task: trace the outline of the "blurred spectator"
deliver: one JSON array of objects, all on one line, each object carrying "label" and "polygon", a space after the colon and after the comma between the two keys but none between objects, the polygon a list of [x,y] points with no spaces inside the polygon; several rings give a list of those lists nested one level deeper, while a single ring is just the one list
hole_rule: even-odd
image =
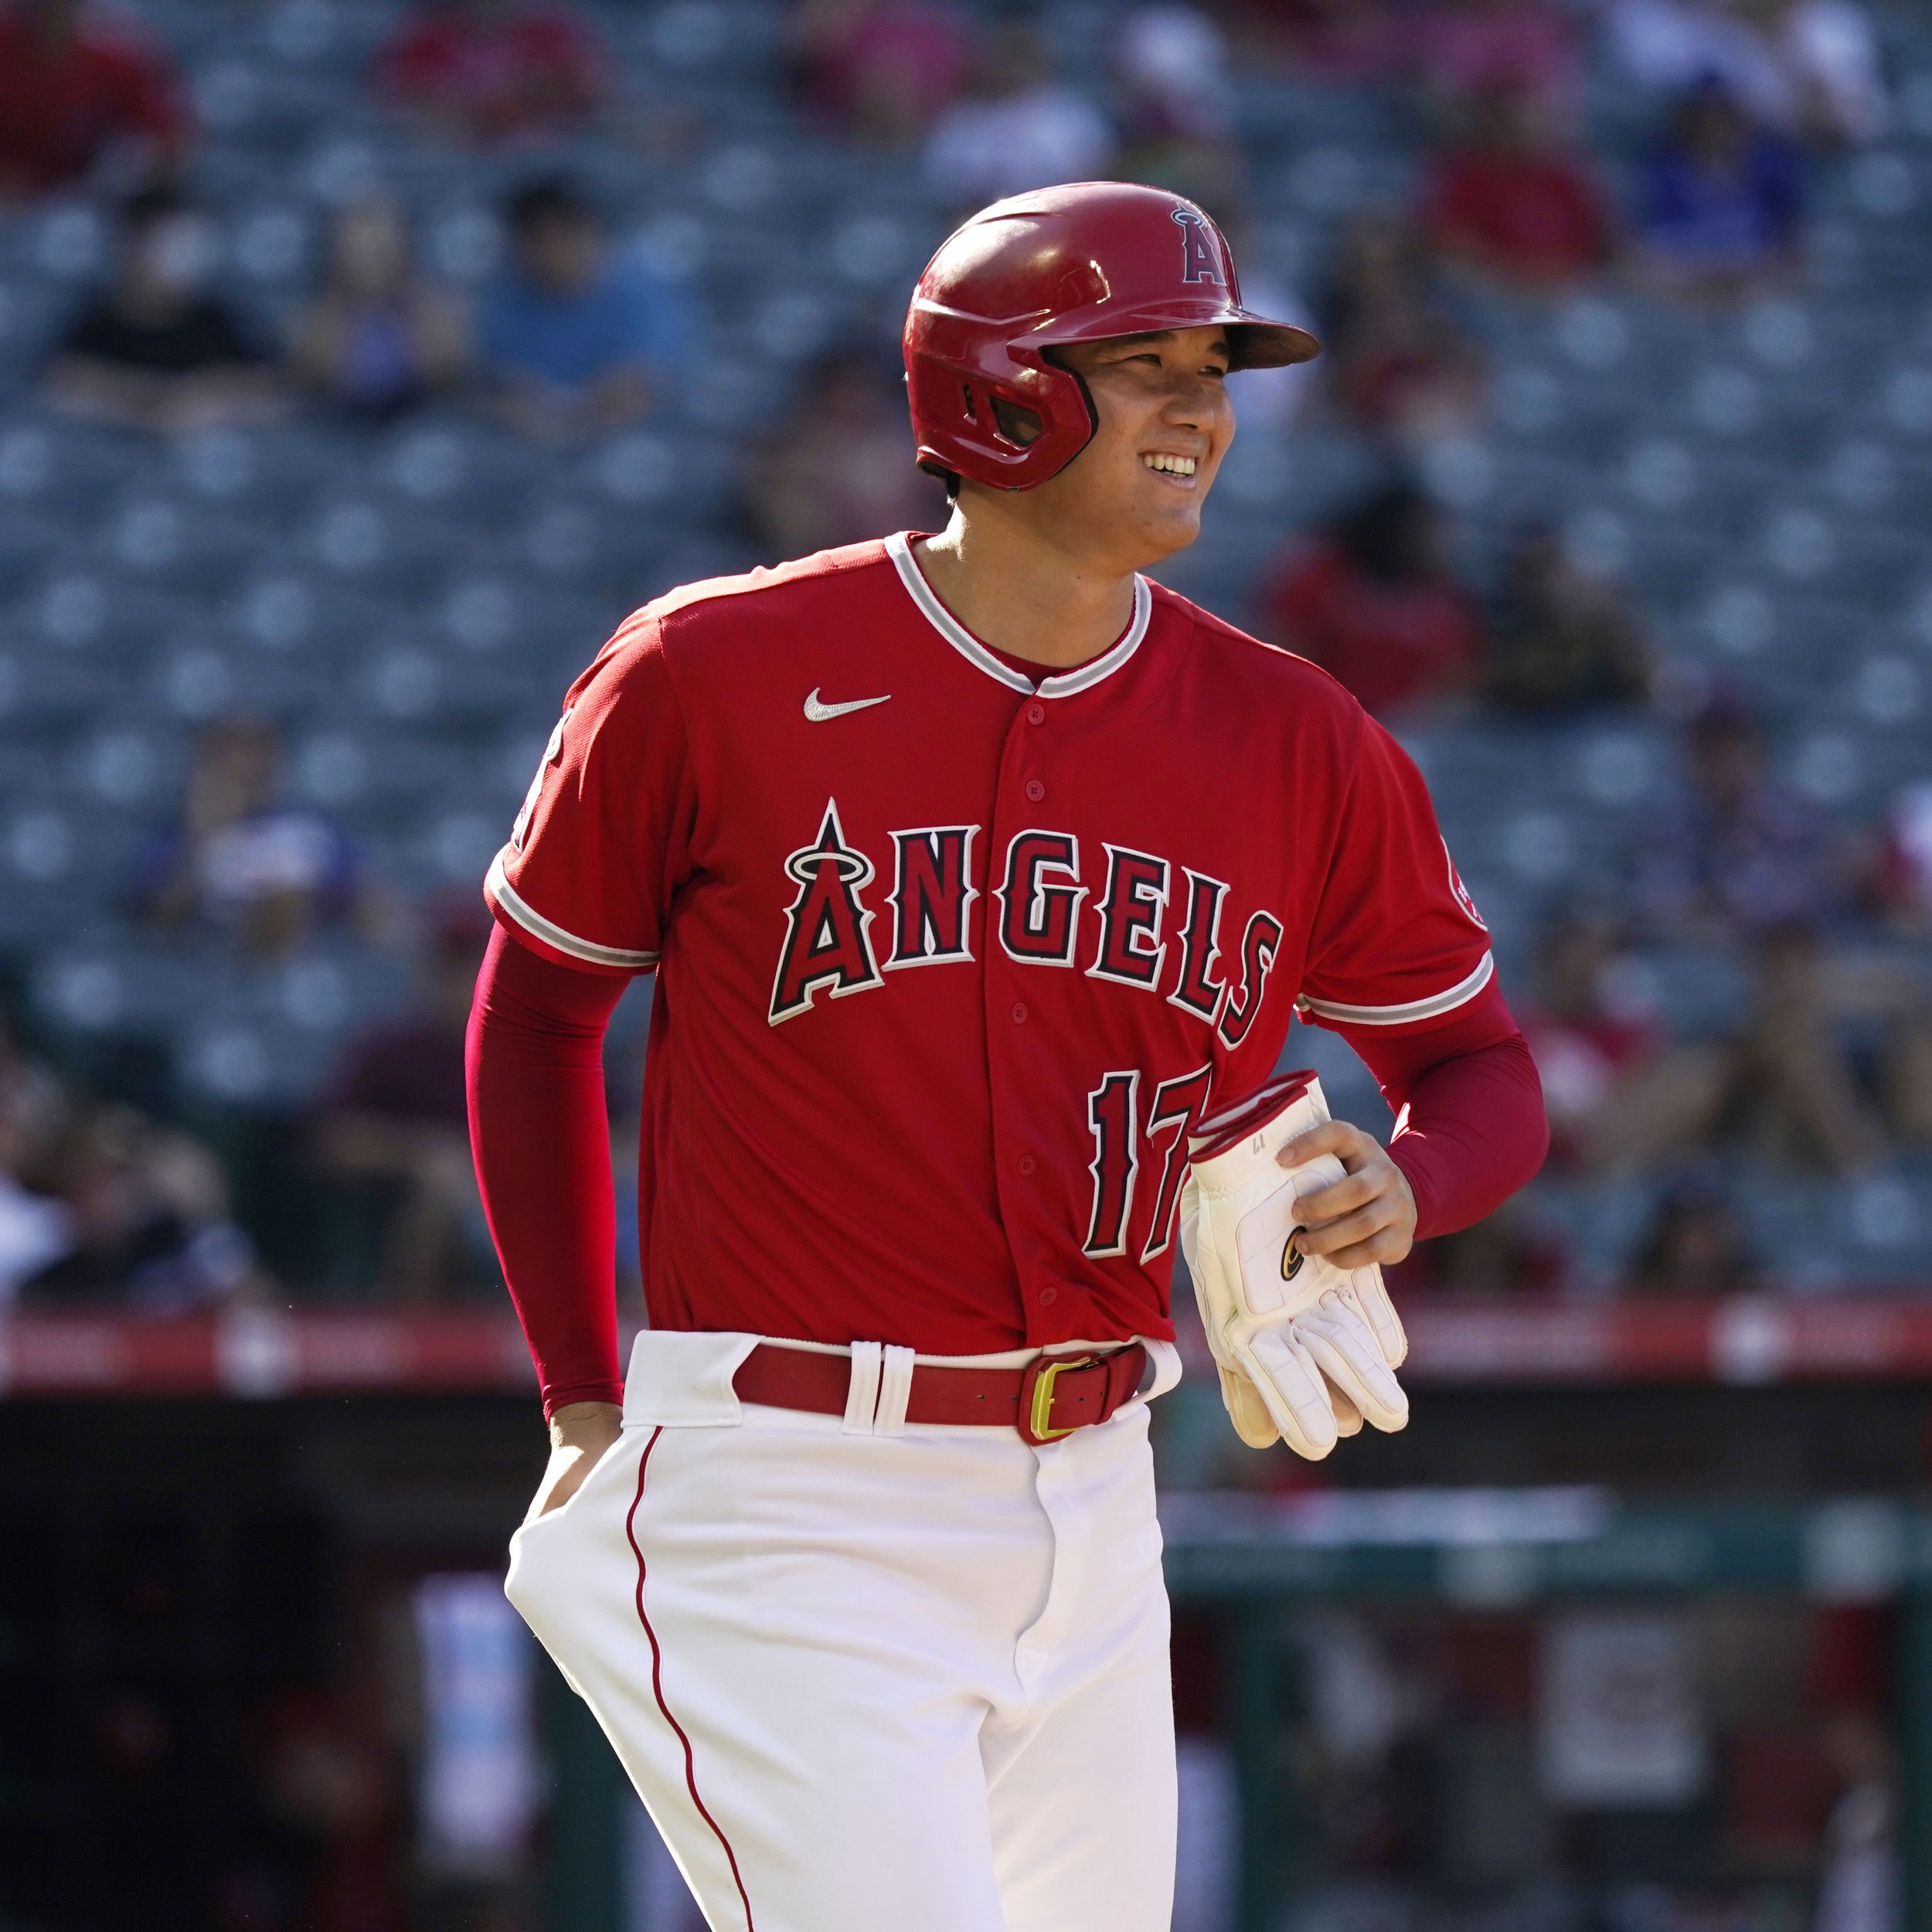
[{"label": "blurred spectator", "polygon": [[1222,9],[1243,29],[1243,38],[1271,38],[1299,76],[1312,81],[1344,87],[1371,87],[1393,79],[1405,63],[1404,20],[1389,0],[1241,0]]},{"label": "blurred spectator", "polygon": [[23,1305],[53,1307],[112,1301],[152,1313],[175,1313],[242,1294],[261,1286],[251,1244],[231,1219],[226,1178],[210,1151],[185,1134],[154,1124],[126,1107],[102,1107],[81,1114],[53,1153],[49,1169],[51,1189],[65,1219],[66,1236],[60,1255],[22,1284],[19,1296]]},{"label": "blurred spectator", "polygon": [[1232,134],[1233,97],[1226,36],[1217,23],[1196,7],[1166,4],[1139,6],[1128,13],[1118,28],[1112,53],[1117,84],[1121,151],[1116,166],[1122,178],[1157,184],[1216,208],[1236,206],[1243,188],[1244,161]]},{"label": "blurred spectator", "polygon": [[1740,0],[1728,7],[1706,0],[1615,0],[1604,14],[1607,42],[1614,60],[1634,80],[1662,94],[1677,95],[1713,80],[1738,98],[1756,119],[1790,136],[1831,145],[1868,143],[1883,137],[1893,121],[1879,41],[1871,16],[1855,0]]},{"label": "blurred spectator", "polygon": [[1385,719],[1451,696],[1472,686],[1480,673],[1482,647],[1478,607],[1448,570],[1439,513],[1425,495],[1406,483],[1383,488],[1336,522],[1326,533],[1292,554],[1262,594],[1270,635],[1335,675],[1373,716]]},{"label": "blurred spectator", "polygon": [[468,351],[463,315],[455,301],[420,274],[411,259],[408,232],[400,209],[387,201],[370,200],[352,206],[337,214],[332,233],[325,281],[293,330],[291,357],[295,376],[320,401],[348,415],[379,421],[392,420],[452,386],[461,373]]},{"label": "blurred spectator", "polygon": [[1641,1240],[1628,1272],[1626,1285],[1634,1294],[1698,1301],[1749,1291],[1757,1285],[1757,1269],[1737,1214],[1713,1179],[1689,1175],[1672,1184],[1658,1204],[1650,1226]]},{"label": "blurred spectator", "polygon": [[1932,1003],[1916,968],[1826,947],[1817,927],[1801,917],[1776,921],[1750,935],[1751,993],[1739,1025],[1726,1034],[1631,1063],[1612,1084],[1592,1083],[1587,1032],[1557,1005],[1522,1022],[1549,1096],[1553,1139],[1573,1151],[1577,1167],[1599,1173],[1648,1172],[1682,1151],[1738,1148],[1777,1165],[1851,1175],[1881,1157],[1889,1143],[1923,1144],[1932,1139]]},{"label": "blurred spectator", "polygon": [[1644,704],[1649,695],[1651,673],[1648,651],[1638,618],[1611,587],[1581,570],[1570,558],[1556,532],[1538,526],[1519,536],[1505,562],[1502,586],[1490,624],[1485,696],[1497,709],[1522,716],[1558,719],[1604,706]]},{"label": "blurred spectator", "polygon": [[974,48],[972,27],[966,16],[946,0],[805,0],[791,15],[789,32],[797,89],[805,107],[859,136],[893,145],[910,142],[923,134],[960,94],[968,77]]},{"label": "blurred spectator", "polygon": [[1718,84],[1706,84],[1685,96],[1675,110],[1670,131],[1647,162],[1639,186],[1635,223],[1641,250],[1641,265],[1648,279],[1665,291],[1716,299],[1745,298],[1794,273],[1798,262],[1798,225],[1804,196],[1803,160],[1791,142],[1753,124],[1735,99]]},{"label": "blurred spectator", "polygon": [[609,62],[596,32],[570,7],[522,0],[431,0],[403,20],[376,58],[376,82],[382,95],[447,137],[484,141],[556,131],[585,120],[603,99]]},{"label": "blurred spectator", "polygon": [[1056,80],[1046,47],[1036,31],[1017,21],[1007,21],[989,36],[979,57],[971,94],[942,114],[927,138],[923,161],[926,182],[933,192],[951,207],[974,208],[1028,189],[1105,176],[1114,149],[1114,135],[1106,119],[1087,98]]},{"label": "blurred spectator", "polygon": [[0,12],[0,210],[9,202],[77,185],[127,153],[151,167],[172,167],[181,160],[189,138],[190,121],[171,64],[121,23],[93,18],[82,0],[11,0]]},{"label": "blurred spectator", "polygon": [[179,817],[154,828],[137,855],[132,882],[138,912],[158,927],[202,923],[266,955],[294,952],[322,927],[345,919],[359,907],[360,892],[357,857],[339,828],[321,815],[281,800],[281,748],[274,728],[264,720],[230,719],[208,727],[198,743]]},{"label": "blurred spectator", "polygon": [[1883,54],[1872,17],[1856,0],[1737,0],[1738,13],[1755,36],[1764,59],[1757,73],[1744,75],[1744,97],[1760,117],[1795,136],[1829,145],[1870,143],[1889,131],[1893,115],[1883,75]]},{"label": "blurred spectator", "polygon": [[52,405],[70,414],[126,428],[182,434],[264,417],[280,405],[280,389],[260,349],[226,304],[206,288],[216,241],[209,219],[168,190],[148,189],[131,198],[121,210],[118,264],[112,284],[89,298],[61,333],[46,373],[46,393]]},{"label": "blurred spectator", "polygon": [[0,1313],[11,1305],[21,1283],[68,1251],[73,1239],[66,1213],[46,1192],[47,1169],[52,1148],[66,1129],[73,1112],[70,1097],[49,1070],[22,1052],[10,1028],[0,1022]]},{"label": "blurred spectator", "polygon": [[435,918],[417,1009],[401,1020],[377,1026],[349,1042],[318,1121],[313,1141],[318,1163],[334,1179],[374,1188],[383,1209],[377,1288],[386,1294],[408,1301],[434,1298],[477,1281],[496,1281],[494,1265],[483,1266],[489,1250],[471,1159],[464,1083],[464,1032],[489,924],[486,913],[466,896],[442,908]]},{"label": "blurred spectator", "polygon": [[1375,210],[1357,217],[1347,228],[1320,311],[1327,383],[1343,411],[1360,427],[1398,444],[1413,444],[1471,428],[1481,410],[1484,387],[1480,355],[1437,296],[1428,257],[1408,223],[1398,215]]},{"label": "blurred spectator", "polygon": [[1932,933],[1932,781],[1920,781],[1903,787],[1889,803],[1877,831],[1875,849],[1867,864],[1866,891],[1871,911],[1905,934],[1919,935]]},{"label": "blurred spectator", "polygon": [[1471,110],[1469,134],[1436,154],[1424,180],[1421,204],[1423,231],[1443,257],[1483,277],[1522,290],[1558,289],[1608,264],[1614,250],[1611,215],[1590,163],[1559,131],[1560,123],[1533,96],[1517,89],[1486,92]]},{"label": "blurred spectator", "polygon": [[1634,897],[1642,923],[1655,934],[1682,939],[1717,940],[1792,919],[1824,919],[1842,909],[1849,874],[1845,855],[1830,837],[1815,808],[1769,774],[1761,728],[1751,709],[1722,694],[1709,702],[1689,725],[1685,781],[1658,805],[1639,844]]},{"label": "blurred spectator", "polygon": [[[1665,1038],[1651,1004],[1634,991],[1607,923],[1585,912],[1553,920],[1539,934],[1532,998],[1519,1016],[1543,1086],[1551,1131],[1546,1171],[1557,1175],[1624,1164],[1634,1127],[1642,1134],[1645,1158],[1677,1137],[1668,1120],[1674,1110],[1658,1092],[1654,1072],[1665,1056]],[[1692,1104],[1700,1106],[1707,1082],[1692,1083]]]},{"label": "blurred spectator", "polygon": [[1805,920],[1791,919],[1770,926],[1760,934],[1753,960],[1754,999],[1747,1025],[1734,1042],[1730,1080],[1713,1109],[1712,1131],[1719,1141],[1740,1144],[1760,1158],[1795,1168],[1850,1175],[1871,1164],[1884,1151],[1885,1127],[1842,1043],[1838,1014],[1833,1010],[1828,965],[1817,932]]},{"label": "blurred spectator", "polygon": [[561,179],[546,179],[526,185],[512,196],[505,212],[511,250],[509,267],[484,294],[480,320],[480,355],[499,412],[515,428],[539,441],[560,442],[614,429],[642,415],[652,403],[655,384],[671,375],[688,348],[689,332],[682,293],[656,274],[634,250],[613,250],[597,212],[577,190]]},{"label": "blurred spectator", "polygon": [[932,480],[917,470],[907,446],[903,390],[873,355],[849,349],[825,355],[805,375],[795,411],[767,444],[750,454],[747,502],[753,526],[773,556],[787,559],[944,519],[944,505]]},{"label": "blurred spectator", "polygon": [[1422,9],[1417,17],[1414,52],[1418,79],[1424,89],[1452,107],[1500,90],[1519,94],[1535,100],[1543,111],[1566,122],[1574,117],[1582,101],[1583,66],[1574,13],[1543,0],[1449,0]]},{"label": "blurred spectator", "polygon": [[1410,1293],[1420,1291],[1483,1296],[1550,1294],[1563,1288],[1572,1265],[1564,1242],[1550,1229],[1539,1224],[1525,1196],[1517,1196],[1471,1227],[1417,1243],[1407,1259],[1389,1270],[1389,1283],[1398,1299]]}]

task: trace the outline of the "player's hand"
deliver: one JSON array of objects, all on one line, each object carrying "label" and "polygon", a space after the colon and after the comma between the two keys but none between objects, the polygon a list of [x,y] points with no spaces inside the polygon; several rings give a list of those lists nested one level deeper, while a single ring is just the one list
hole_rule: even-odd
[{"label": "player's hand", "polygon": [[554,1412],[549,1423],[552,1446],[548,1464],[525,1519],[530,1523],[562,1506],[579,1488],[601,1458],[617,1442],[621,1433],[622,1411],[617,1403],[592,1401],[563,1405]]},{"label": "player's hand", "polygon": [[1392,1264],[1406,1258],[1413,1243],[1418,1213],[1407,1178],[1383,1145],[1368,1132],[1345,1122],[1330,1121],[1321,1123],[1281,1147],[1275,1158],[1283,1168],[1297,1167],[1325,1153],[1336,1157],[1346,1171],[1344,1179],[1301,1197],[1299,1206],[1308,1221],[1296,1243],[1305,1253],[1323,1257],[1339,1269]]}]

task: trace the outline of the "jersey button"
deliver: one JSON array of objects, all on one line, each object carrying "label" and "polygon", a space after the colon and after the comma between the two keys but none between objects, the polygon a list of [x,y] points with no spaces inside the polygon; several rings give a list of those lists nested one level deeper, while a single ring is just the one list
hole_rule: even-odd
[{"label": "jersey button", "polygon": [[1054,1304],[1058,1298],[1058,1289],[1053,1285],[1049,1284],[1039,1289],[1036,1298],[1039,1306],[1049,1307]]},{"label": "jersey button", "polygon": [[1023,788],[1026,798],[1030,801],[1036,803],[1043,799],[1046,794],[1046,788],[1044,784],[1038,779],[1032,779],[1026,781]]},{"label": "jersey button", "polygon": [[1019,1156],[1015,1164],[1017,1171],[1022,1177],[1029,1177],[1035,1172],[1037,1165],[1036,1158],[1029,1153]]},{"label": "jersey button", "polygon": [[1026,709],[1026,715],[1028,723],[1035,726],[1043,724],[1046,717],[1046,707],[1037,700],[1030,703]]},{"label": "jersey button", "polygon": [[1029,1009],[1024,1002],[1015,1002],[1011,1009],[1011,1017],[1015,1024],[1024,1024],[1029,1018]]}]

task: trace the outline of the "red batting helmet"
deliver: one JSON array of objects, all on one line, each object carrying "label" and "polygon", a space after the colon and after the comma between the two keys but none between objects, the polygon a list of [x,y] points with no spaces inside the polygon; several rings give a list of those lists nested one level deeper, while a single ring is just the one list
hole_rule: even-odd
[{"label": "red batting helmet", "polygon": [[[1226,326],[1234,368],[1274,367],[1308,360],[1319,345],[1306,331],[1255,315],[1242,306],[1232,252],[1216,224],[1192,201],[1155,188],[1107,182],[1049,187],[1002,200],[973,216],[943,243],[919,278],[902,338],[919,464],[930,471],[952,471],[1004,490],[1026,489],[1048,480],[1068,464],[1092,437],[1097,420],[1084,383],[1043,353],[1053,345],[1164,329]],[[992,407],[995,399],[1029,413],[1041,427],[1024,445],[1003,433]]]}]

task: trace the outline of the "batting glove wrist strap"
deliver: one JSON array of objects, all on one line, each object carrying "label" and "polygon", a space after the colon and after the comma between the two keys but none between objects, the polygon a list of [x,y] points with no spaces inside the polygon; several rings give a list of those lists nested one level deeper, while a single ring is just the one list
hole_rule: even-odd
[{"label": "batting glove wrist strap", "polygon": [[1390,1432],[1406,1424],[1409,1403],[1393,1372],[1406,1356],[1406,1340],[1376,1266],[1344,1270],[1296,1246],[1300,1198],[1344,1179],[1342,1164],[1330,1155],[1285,1169],[1275,1158],[1284,1145],[1330,1117],[1317,1079],[1307,1072],[1284,1077],[1238,1108],[1206,1118],[1190,1141],[1191,1163],[1182,1199],[1181,1240],[1231,1421],[1243,1441],[1260,1448],[1280,1437],[1302,1457],[1318,1461],[1364,1420]]}]

